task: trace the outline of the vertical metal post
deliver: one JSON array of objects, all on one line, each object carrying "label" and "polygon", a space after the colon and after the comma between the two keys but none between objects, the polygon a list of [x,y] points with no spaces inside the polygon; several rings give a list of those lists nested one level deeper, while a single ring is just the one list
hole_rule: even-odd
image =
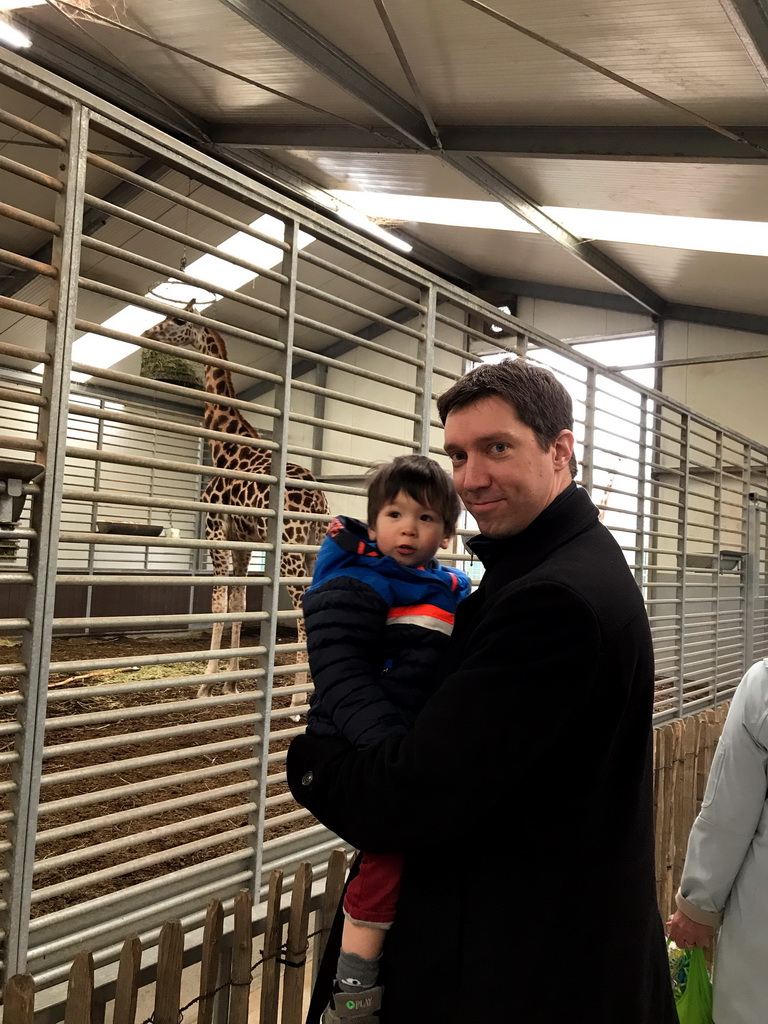
[{"label": "vertical metal post", "polygon": [[746,512],[746,567],[744,583],[745,598],[744,662],[742,667],[744,672],[754,663],[757,657],[755,646],[755,619],[758,601],[760,582],[760,516],[761,512],[756,495],[750,492]]},{"label": "vertical metal post", "polygon": [[[313,416],[318,419],[324,420],[326,415],[326,396],[321,394],[315,394]],[[317,363],[315,371],[315,380],[316,386],[327,388],[328,368],[327,364]],[[312,448],[322,452],[324,443],[324,427],[320,424],[314,424],[313,431]],[[314,476],[318,477],[322,476],[323,466],[323,459],[318,456],[312,458],[311,469]]]},{"label": "vertical metal post", "polygon": [[581,483],[584,489],[591,495],[594,485],[594,453],[596,376],[594,367],[589,367],[587,371],[585,405],[585,418],[584,451],[582,462],[580,469]]},{"label": "vertical metal post", "polygon": [[267,538],[272,550],[267,552],[265,570],[272,582],[263,589],[262,610],[269,614],[261,625],[260,642],[267,651],[265,673],[263,677],[264,704],[260,735],[259,767],[257,809],[254,813],[256,827],[252,839],[254,851],[253,898],[258,903],[262,869],[262,845],[267,784],[267,764],[274,675],[274,666],[280,593],[284,499],[286,480],[287,451],[289,439],[294,336],[296,305],[296,284],[298,272],[298,223],[293,220],[286,222],[284,239],[289,247],[284,253],[281,270],[286,279],[281,286],[280,303],[287,315],[279,321],[278,340],[285,346],[282,356],[282,384],[275,385],[274,406],[283,413],[275,425],[273,437],[278,446],[271,452],[271,473],[278,481],[270,487],[268,507],[275,514],[267,518]]},{"label": "vertical metal post", "polygon": [[644,542],[645,536],[645,514],[649,475],[648,457],[649,452],[648,441],[648,408],[649,400],[647,395],[642,394],[640,398],[640,426],[638,442],[638,491],[635,515],[635,578],[639,588],[645,593],[646,577],[646,563],[647,559]]},{"label": "vertical metal post", "polygon": [[[105,422],[100,416],[97,420],[96,435],[96,447],[100,450],[104,448]],[[96,573],[95,545],[89,543],[88,548],[87,571],[91,576]],[[96,492],[100,491],[103,465],[100,461],[95,461],[93,469],[94,476],[93,487]],[[91,618],[94,590],[92,585],[88,584],[86,592],[85,618]],[[90,523],[91,532],[96,532],[98,516],[97,502],[91,504]],[[101,410],[106,409],[106,404],[102,399],[99,404]],[[90,633],[90,628],[86,628],[86,633]]]},{"label": "vertical metal post", "polygon": [[688,415],[684,413],[681,417],[681,446],[684,470],[682,476],[678,566],[680,566],[679,601],[679,623],[677,632],[679,656],[678,665],[679,670],[678,717],[683,717],[683,703],[686,663],[686,648],[685,644],[687,604],[687,572],[688,502],[690,467],[690,424]]},{"label": "vertical metal post", "polygon": [[44,441],[45,473],[40,482],[41,493],[32,503],[31,524],[36,536],[30,541],[29,562],[34,581],[25,611],[29,624],[22,641],[22,657],[26,670],[20,678],[21,700],[16,714],[21,728],[16,744],[17,760],[13,766],[12,820],[9,827],[10,847],[5,861],[10,877],[6,888],[7,912],[5,969],[6,977],[25,972],[26,965],[39,793],[45,732],[46,705],[56,582],[58,543],[66,447],[72,335],[76,309],[87,148],[88,114],[78,103],[69,113],[63,134],[69,142],[60,172],[64,187],[57,200],[55,219],[61,231],[53,240],[52,262],[58,271],[58,279],[51,284],[50,303],[54,316],[46,331],[46,351],[51,360],[45,368],[41,392],[45,402],[39,413],[38,438]]},{"label": "vertical metal post", "polygon": [[421,400],[419,409],[419,397],[415,396],[415,412],[421,415],[421,420],[414,422],[414,441],[419,443],[419,452],[424,455],[429,455],[431,438],[432,400],[437,300],[437,288],[433,283],[421,289],[420,300],[426,308],[422,320],[422,329],[425,336],[418,353],[423,363],[422,367],[417,368],[416,383],[421,390]]}]

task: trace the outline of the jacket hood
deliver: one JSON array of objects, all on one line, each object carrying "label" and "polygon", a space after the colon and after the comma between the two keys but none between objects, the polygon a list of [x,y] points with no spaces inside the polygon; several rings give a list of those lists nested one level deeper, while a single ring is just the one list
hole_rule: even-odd
[{"label": "jacket hood", "polygon": [[348,568],[359,567],[369,559],[371,564],[375,563],[377,573],[399,579],[411,576],[416,583],[426,574],[431,577],[445,579],[445,574],[449,574],[458,580],[461,597],[466,596],[471,588],[471,583],[464,572],[440,565],[435,558],[419,568],[404,566],[391,557],[382,554],[375,543],[369,539],[367,526],[363,522],[348,516],[336,516],[329,525],[327,536],[320,549],[315,566],[312,587],[317,586],[332,576],[339,576]]}]

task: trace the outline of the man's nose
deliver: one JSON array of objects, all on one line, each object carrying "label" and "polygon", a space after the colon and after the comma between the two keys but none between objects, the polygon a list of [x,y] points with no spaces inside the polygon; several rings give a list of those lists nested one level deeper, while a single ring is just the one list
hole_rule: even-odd
[{"label": "man's nose", "polygon": [[461,489],[472,490],[477,490],[488,486],[490,479],[484,460],[478,456],[470,455],[467,456],[462,469],[461,480],[459,485]]}]

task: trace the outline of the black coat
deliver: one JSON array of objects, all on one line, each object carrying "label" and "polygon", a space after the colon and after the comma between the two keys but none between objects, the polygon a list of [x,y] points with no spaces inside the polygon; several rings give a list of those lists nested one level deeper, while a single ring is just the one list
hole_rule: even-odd
[{"label": "black coat", "polygon": [[383,1024],[676,1024],[662,925],[655,898],[652,821],[652,741],[653,657],[649,626],[642,599],[619,546],[598,520],[597,510],[584,491],[571,485],[523,532],[503,542],[479,538],[474,546],[487,568],[481,587],[459,606],[449,653],[451,669],[417,719],[413,732],[360,752],[337,740],[296,737],[287,753],[290,789],[321,821],[355,847],[376,852],[405,852],[405,869],[395,922],[386,940],[381,977],[384,987]]}]

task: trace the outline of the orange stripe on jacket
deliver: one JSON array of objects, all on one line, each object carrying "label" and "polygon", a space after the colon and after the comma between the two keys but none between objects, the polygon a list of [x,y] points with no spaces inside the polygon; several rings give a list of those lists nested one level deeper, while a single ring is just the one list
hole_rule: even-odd
[{"label": "orange stripe on jacket", "polygon": [[452,626],[454,622],[454,613],[430,604],[421,604],[417,605],[394,607],[389,610],[387,617],[388,621],[405,617],[414,618],[427,618],[438,619]]}]

